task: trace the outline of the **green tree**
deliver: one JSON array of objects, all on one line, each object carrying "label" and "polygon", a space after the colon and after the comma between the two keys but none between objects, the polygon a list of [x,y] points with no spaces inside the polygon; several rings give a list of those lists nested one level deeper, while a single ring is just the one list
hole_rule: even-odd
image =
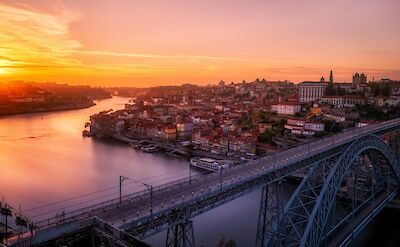
[{"label": "green tree", "polygon": [[340,132],[343,128],[338,124],[334,121],[332,120],[325,120],[324,123],[325,127],[325,131],[331,133],[333,133]]},{"label": "green tree", "polygon": [[383,96],[390,96],[391,90],[391,89],[390,85],[386,84],[385,84],[381,86],[380,90],[380,94]]},{"label": "green tree", "polygon": [[258,140],[261,143],[265,143],[274,144],[274,138],[276,134],[277,133],[273,130],[268,130],[268,128],[265,132],[259,135]]},{"label": "green tree", "polygon": [[325,90],[325,94],[328,96],[336,95],[336,91],[333,86],[333,83],[329,83]]}]

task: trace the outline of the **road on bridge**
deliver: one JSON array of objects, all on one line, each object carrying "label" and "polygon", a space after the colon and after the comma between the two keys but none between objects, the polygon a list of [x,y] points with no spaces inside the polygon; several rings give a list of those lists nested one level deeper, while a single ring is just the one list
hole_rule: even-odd
[{"label": "road on bridge", "polygon": [[[325,138],[282,151],[245,164],[225,171],[222,175],[222,188],[229,185],[250,179],[252,177],[274,171],[288,165],[307,158],[313,155],[347,143],[366,134],[374,133],[382,129],[388,128],[392,126],[396,126],[400,124],[400,120],[396,119],[386,122],[384,122],[374,125],[348,130],[336,135]],[[221,175],[217,173],[214,173],[193,178],[190,183],[186,182],[174,186],[174,188],[161,189],[153,192],[153,212],[173,206],[212,191],[220,190],[221,186]],[[125,223],[150,214],[150,194],[148,193],[139,198],[133,199],[130,203],[122,204],[122,206],[113,208],[106,210],[100,210],[92,212],[91,216],[96,216],[116,226],[120,226]]]},{"label": "road on bridge", "polygon": [[[161,211],[203,196],[211,192],[216,192],[230,186],[239,184],[264,175],[271,172],[275,172],[297,162],[304,160],[316,154],[319,154],[351,142],[356,139],[366,135],[392,128],[400,125],[400,118],[360,128],[355,128],[346,130],[338,134],[294,147],[264,157],[226,170],[221,173],[215,173],[188,178],[181,182],[171,183],[168,185],[155,187],[153,191],[152,201],[153,205],[152,211],[154,215]],[[105,221],[118,228],[122,228],[125,224],[142,218],[151,216],[150,209],[150,194],[147,190],[140,193],[126,196],[120,204],[118,199],[100,203],[84,209],[65,213],[65,217],[62,222],[87,219],[91,217],[96,216]],[[44,228],[61,223],[58,219],[52,218],[38,223],[39,228]]]}]

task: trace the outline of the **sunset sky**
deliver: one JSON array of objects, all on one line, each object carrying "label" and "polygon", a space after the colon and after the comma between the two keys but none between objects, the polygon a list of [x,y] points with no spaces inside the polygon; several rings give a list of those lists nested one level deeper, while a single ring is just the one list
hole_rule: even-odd
[{"label": "sunset sky", "polygon": [[296,82],[304,80],[318,80],[322,75],[329,77],[329,70],[333,68],[336,81],[351,81],[351,74],[357,71],[365,72],[372,78],[388,77],[400,80],[400,0],[392,0],[210,0],[194,1],[188,0],[64,0],[0,0],[0,82],[14,80],[37,81],[51,81],[108,86],[126,85],[131,86],[149,86],[170,84],[193,83],[204,84],[215,83],[220,80],[231,81],[253,80],[258,77],[270,80],[290,80]]}]

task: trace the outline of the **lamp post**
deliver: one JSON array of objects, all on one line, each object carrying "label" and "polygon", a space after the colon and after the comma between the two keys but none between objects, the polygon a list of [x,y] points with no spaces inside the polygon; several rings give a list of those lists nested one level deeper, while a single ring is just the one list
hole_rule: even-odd
[{"label": "lamp post", "polygon": [[[3,207],[0,207],[1,211],[0,213],[4,215],[5,217],[5,246],[8,246],[8,216],[10,216],[12,215],[11,208],[6,202]],[[1,206],[1,203],[0,205]]]},{"label": "lamp post", "polygon": [[189,162],[189,184],[191,184],[191,176],[192,170],[191,172],[192,168],[191,169],[192,166]]},{"label": "lamp post", "polygon": [[222,191],[222,171],[223,173],[222,169],[223,170],[222,166],[219,167],[220,179],[220,188]]},{"label": "lamp post", "polygon": [[135,183],[143,185],[149,190],[150,194],[150,213],[152,217],[153,211],[153,186],[149,184],[136,180],[129,178],[125,176],[120,176],[119,180],[120,186],[120,204],[122,201],[122,185],[124,180],[128,179],[134,182]]},{"label": "lamp post", "polygon": [[127,178],[123,176],[119,176],[119,200],[120,204],[122,201],[122,185],[123,181]]}]

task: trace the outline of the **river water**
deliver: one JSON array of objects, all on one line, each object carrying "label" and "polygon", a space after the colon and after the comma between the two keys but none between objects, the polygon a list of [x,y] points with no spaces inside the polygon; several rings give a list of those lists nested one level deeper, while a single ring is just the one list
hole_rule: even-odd
[{"label": "river water", "polygon": [[[97,105],[86,109],[46,113],[26,114],[0,118],[0,196],[4,197],[7,202],[17,208],[21,205],[22,213],[34,219],[40,219],[59,210],[69,210],[107,198],[116,198],[119,194],[119,175],[130,177],[123,184],[123,194],[145,189],[131,181],[140,180],[154,185],[185,177],[189,175],[188,162],[170,158],[157,154],[148,154],[133,150],[129,146],[113,142],[108,142],[82,137],[82,130],[90,115],[103,110],[123,108],[128,99],[115,97],[111,99],[96,101]],[[196,246],[214,246],[223,238],[227,240],[234,239],[238,246],[254,246],[257,224],[260,195],[260,191],[256,191],[194,218],[194,223]],[[164,246],[166,232],[151,237],[145,241],[155,246]],[[367,238],[363,235],[356,246],[364,246],[366,242],[361,239]],[[382,219],[378,218],[375,228]]]},{"label": "river water", "polygon": [[[82,202],[90,204],[105,198],[117,198],[119,191],[119,176],[123,175],[131,179],[142,180],[153,185],[188,176],[189,172],[188,163],[182,160],[174,159],[157,154],[149,154],[134,150],[127,145],[96,140],[82,137],[82,130],[90,115],[103,110],[123,108],[128,99],[115,97],[111,99],[98,101],[96,106],[86,109],[55,112],[18,115],[0,118],[0,196],[4,197],[7,202],[17,208],[21,205],[23,213],[35,219],[41,219],[50,213],[54,216],[56,212],[51,210],[69,210],[83,205]],[[214,246],[222,233],[227,238],[235,238],[243,247],[254,241],[258,207],[257,203],[260,193],[256,192],[241,198],[231,206],[218,208],[196,218],[195,223],[196,245]],[[127,179],[123,186],[123,194],[144,189],[143,186],[132,183]],[[155,246],[163,245],[165,238],[165,232],[151,237],[148,241]],[[88,194],[98,191],[102,191],[94,194]],[[71,200],[65,200],[75,197],[79,197]],[[48,206],[40,206],[52,203]]]}]

